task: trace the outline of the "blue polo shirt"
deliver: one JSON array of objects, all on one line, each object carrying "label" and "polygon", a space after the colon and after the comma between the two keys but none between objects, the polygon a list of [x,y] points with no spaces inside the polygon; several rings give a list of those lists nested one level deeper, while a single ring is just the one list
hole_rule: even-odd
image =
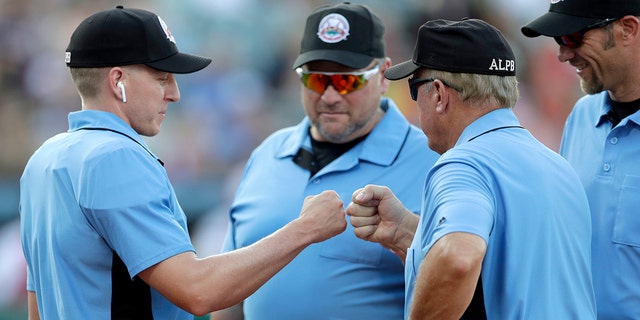
[{"label": "blue polo shirt", "polygon": [[165,170],[140,137],[132,128],[114,114],[98,111],[80,111],[69,114],[69,131],[50,138],[30,157],[20,181],[20,205],[22,245],[28,268],[27,289],[36,292],[41,319],[122,319],[127,310],[140,319],[152,315],[154,319],[193,319],[193,316],[178,308],[135,276],[140,272],[163,260],[180,253],[194,250],[187,231],[186,218],[178,202]]},{"label": "blue polo shirt", "polygon": [[594,319],[596,311],[591,280],[590,242],[591,226],[587,199],[578,177],[565,160],[539,142],[526,130],[520,128],[518,120],[510,109],[498,109],[487,114],[470,124],[462,133],[454,148],[444,153],[428,174],[425,188],[424,207],[416,234],[406,260],[407,310],[411,304],[417,271],[424,257],[437,240],[452,232],[467,232],[481,237],[488,244],[481,271],[486,312],[489,319]]},{"label": "blue polo shirt", "polygon": [[[280,130],[269,137],[253,151],[246,167],[230,211],[230,225],[223,249],[227,251],[247,246],[265,237],[298,217],[305,197],[318,194],[324,190],[336,190],[347,207],[354,191],[368,184],[387,185],[411,211],[419,212],[421,192],[426,172],[439,156],[428,149],[427,140],[423,133],[407,121],[390,99],[382,99],[389,110],[367,138],[310,177],[310,171],[295,164],[293,160],[301,147],[311,150],[309,131],[310,124],[307,118],[296,126]],[[404,297],[404,275],[401,259],[377,243],[363,241],[354,235],[353,227],[349,225],[346,231],[326,241],[309,246],[290,263],[243,303],[246,319],[303,319],[307,320],[348,319],[401,319],[403,315]]]},{"label": "blue polo shirt", "polygon": [[604,115],[612,108],[606,91],[598,94],[583,97],[576,104],[566,123],[560,151],[576,170],[586,190],[590,205],[593,230],[592,250],[593,272],[593,279],[598,309],[598,319],[640,319],[640,112],[635,113],[624,119],[614,128]]}]

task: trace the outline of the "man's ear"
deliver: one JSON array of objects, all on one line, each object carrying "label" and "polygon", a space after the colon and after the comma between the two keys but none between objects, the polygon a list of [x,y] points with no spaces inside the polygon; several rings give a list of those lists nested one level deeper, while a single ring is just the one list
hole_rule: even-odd
[{"label": "man's ear", "polygon": [[433,93],[437,101],[436,108],[436,112],[443,113],[447,111],[448,109],[450,98],[450,94],[445,84],[439,79],[435,79],[432,85],[433,87]]},{"label": "man's ear", "polygon": [[622,26],[623,34],[623,40],[625,45],[628,43],[635,42],[639,35],[640,31],[640,22],[638,18],[634,16],[626,16],[620,19],[620,25]]},{"label": "man's ear", "polygon": [[381,95],[384,95],[387,91],[389,87],[391,81],[384,77],[384,72],[387,68],[391,67],[391,62],[390,58],[384,58],[381,64],[380,69],[381,76],[380,81],[380,85]]},{"label": "man's ear", "polygon": [[124,79],[124,72],[122,68],[118,67],[114,67],[109,70],[108,77],[109,86],[111,90],[118,100],[126,102],[126,92],[124,88],[123,77]]}]

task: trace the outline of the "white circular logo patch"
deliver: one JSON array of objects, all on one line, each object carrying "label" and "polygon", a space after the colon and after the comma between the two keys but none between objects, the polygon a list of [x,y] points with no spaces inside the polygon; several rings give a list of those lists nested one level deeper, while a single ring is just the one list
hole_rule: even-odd
[{"label": "white circular logo patch", "polygon": [[565,0],[550,0],[551,4],[554,4],[560,2]]},{"label": "white circular logo patch", "polygon": [[166,35],[168,40],[175,44],[176,43],[175,40],[174,36],[172,35],[170,30],[163,19],[158,16],[157,17],[162,28]]},{"label": "white circular logo patch", "polygon": [[337,13],[333,13],[326,16],[320,21],[317,34],[320,40],[327,43],[335,43],[346,39],[349,34],[349,23],[345,17]]}]

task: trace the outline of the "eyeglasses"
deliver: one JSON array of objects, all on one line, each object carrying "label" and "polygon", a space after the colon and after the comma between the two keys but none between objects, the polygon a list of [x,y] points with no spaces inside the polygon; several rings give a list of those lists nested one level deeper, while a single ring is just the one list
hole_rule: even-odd
[{"label": "eyeglasses", "polygon": [[609,18],[597,22],[588,26],[585,28],[579,31],[569,35],[554,37],[554,39],[559,45],[563,45],[569,48],[574,49],[578,47],[582,44],[584,35],[589,31],[594,29],[601,28],[621,18]]},{"label": "eyeglasses", "polygon": [[295,70],[298,74],[303,85],[308,88],[319,94],[323,94],[329,85],[332,85],[341,95],[345,95],[354,91],[364,88],[371,77],[379,72],[380,68],[380,63],[371,69],[363,71],[342,73],[338,72],[311,72],[305,71],[300,67]]},{"label": "eyeglasses", "polygon": [[[431,82],[437,80],[434,78],[412,78],[408,79],[410,93],[412,100],[417,101],[418,89],[419,85],[423,83],[426,83]],[[442,80],[440,80],[444,85],[453,89],[457,91],[462,91],[452,86]]]}]

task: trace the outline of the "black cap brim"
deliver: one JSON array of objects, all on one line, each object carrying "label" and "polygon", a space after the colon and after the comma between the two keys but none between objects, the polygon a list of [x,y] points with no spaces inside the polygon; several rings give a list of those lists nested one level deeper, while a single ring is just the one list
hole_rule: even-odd
[{"label": "black cap brim", "polygon": [[354,69],[361,69],[366,67],[373,61],[373,57],[362,54],[351,52],[352,51],[334,50],[327,49],[325,50],[313,50],[300,54],[294,63],[293,67],[294,69],[313,61],[321,60],[334,62]]},{"label": "black cap brim", "polygon": [[530,22],[521,28],[521,32],[528,37],[536,37],[542,35],[552,37],[567,35],[577,32],[598,21],[599,19],[574,16],[555,12],[548,12],[543,15]]},{"label": "black cap brim", "polygon": [[210,64],[212,60],[204,57],[179,52],[169,57],[156,61],[147,63],[143,63],[150,67],[161,71],[178,74],[184,74],[196,72],[204,68]]},{"label": "black cap brim", "polygon": [[386,79],[393,80],[398,80],[406,77],[412,74],[421,67],[413,62],[413,60],[409,60],[404,62],[403,62],[389,68],[385,70],[384,75]]}]

